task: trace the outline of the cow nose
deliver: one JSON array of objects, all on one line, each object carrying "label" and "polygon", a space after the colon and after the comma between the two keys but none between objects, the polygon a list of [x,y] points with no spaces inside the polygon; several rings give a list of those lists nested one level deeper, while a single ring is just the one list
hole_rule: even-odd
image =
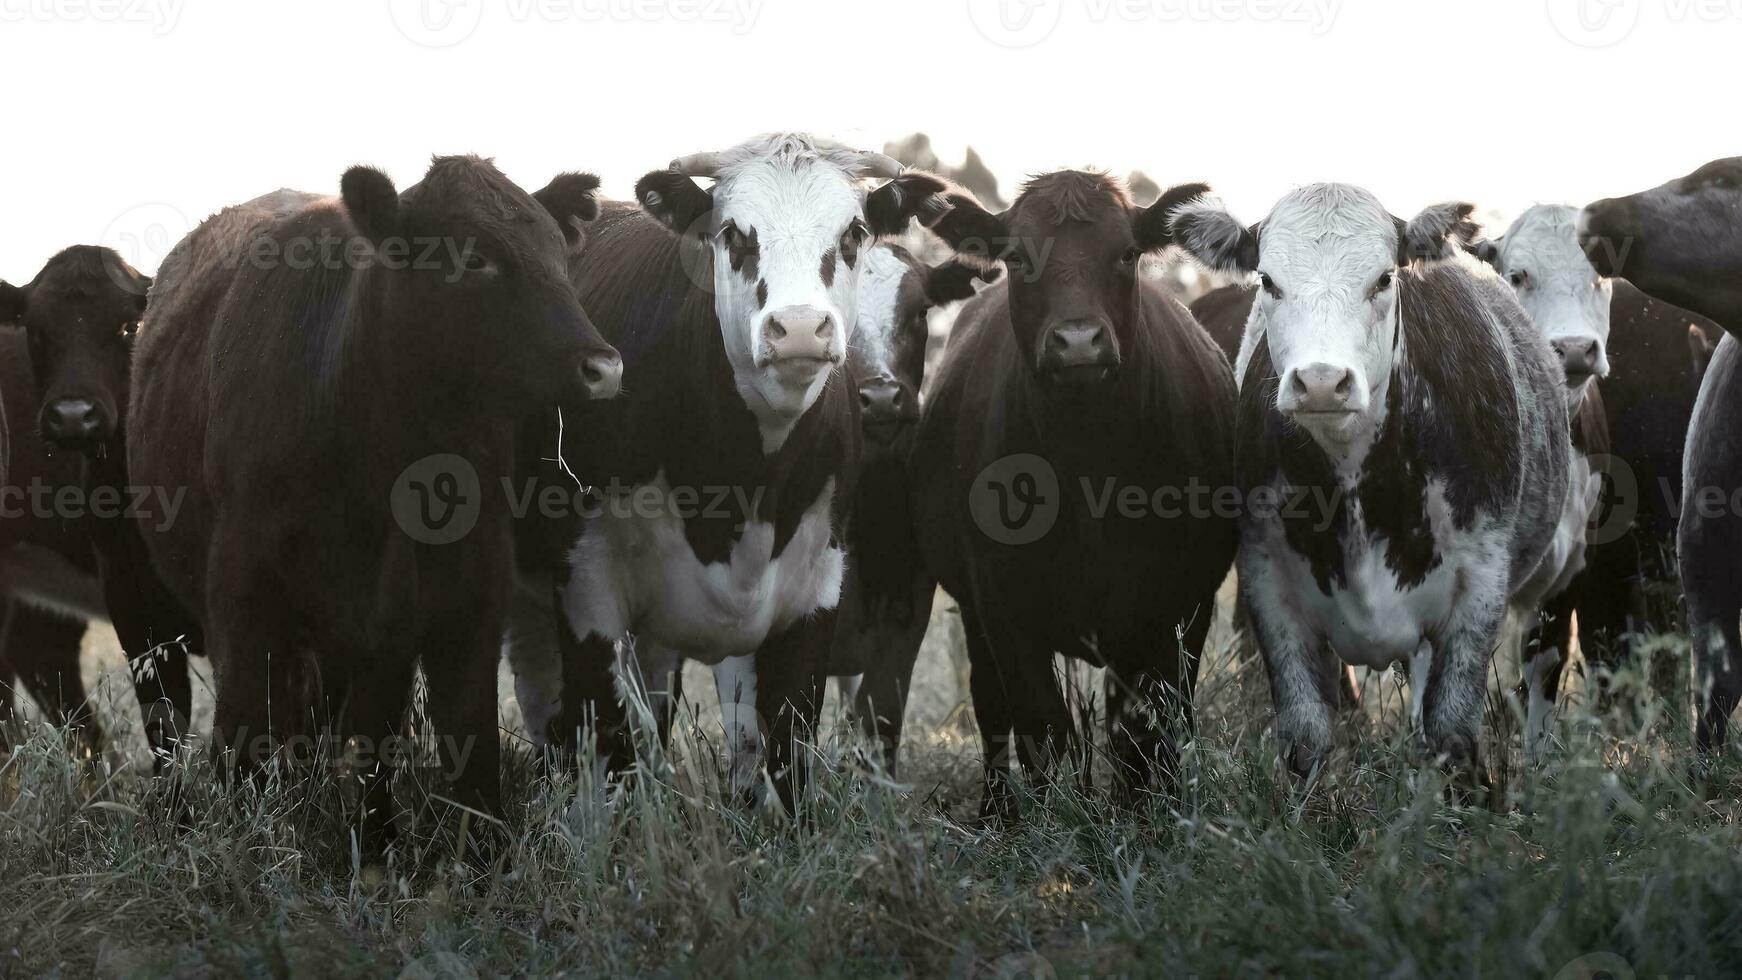
[{"label": "cow nose", "polygon": [[1072,369],[1111,368],[1118,365],[1119,357],[1110,331],[1105,321],[1068,321],[1053,327],[1046,332],[1040,364],[1044,370],[1055,373]]},{"label": "cow nose", "polygon": [[89,400],[68,398],[54,401],[45,406],[43,414],[43,433],[51,439],[73,441],[88,440],[100,436],[104,427],[103,413],[99,407]]},{"label": "cow nose", "polygon": [[769,313],[765,333],[765,340],[774,361],[800,359],[833,360],[832,344],[835,334],[835,320],[828,314],[812,307],[793,307]]},{"label": "cow nose", "polygon": [[1344,412],[1352,410],[1355,391],[1355,376],[1352,369],[1323,363],[1315,363],[1298,368],[1291,373],[1290,388],[1293,402],[1292,410],[1298,412]]},{"label": "cow nose", "polygon": [[862,383],[859,390],[860,403],[864,420],[869,423],[898,421],[902,416],[907,406],[907,397],[903,386],[893,378],[884,377],[871,379]]},{"label": "cow nose", "polygon": [[1598,343],[1595,339],[1568,338],[1550,342],[1552,347],[1560,358],[1568,384],[1581,384],[1597,371],[1599,351]]},{"label": "cow nose", "polygon": [[619,353],[615,350],[606,350],[587,354],[583,357],[579,369],[579,386],[584,398],[591,400],[604,400],[613,398],[620,392],[623,366]]}]

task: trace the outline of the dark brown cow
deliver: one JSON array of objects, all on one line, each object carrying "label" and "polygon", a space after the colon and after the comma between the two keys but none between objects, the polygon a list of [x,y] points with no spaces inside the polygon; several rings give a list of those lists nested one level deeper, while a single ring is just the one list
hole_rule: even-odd
[{"label": "dark brown cow", "polygon": [[[126,476],[125,419],[132,351],[151,280],[130,267],[112,249],[75,245],[55,255],[30,285],[18,289],[0,284],[0,320],[20,322],[28,336],[28,356],[22,348],[5,354],[28,366],[29,385],[9,385],[5,393],[15,417],[33,422],[26,461],[58,453],[53,474],[39,462],[26,468],[31,476],[77,492],[79,514],[59,514],[61,524],[78,526],[77,554],[59,552],[79,563],[88,563],[93,547],[103,593],[105,614],[113,623],[129,662],[155,769],[160,774],[173,756],[177,738],[186,731],[191,710],[192,691],[187,663],[189,648],[198,646],[198,625],[162,585],[151,568],[135,519],[168,520],[178,503],[174,496],[136,488]],[[31,622],[39,614],[26,608],[14,618],[30,636],[51,637],[70,633],[65,624]],[[33,601],[58,603],[54,597],[37,595]],[[66,651],[48,654],[65,659]]]},{"label": "dark brown cow", "polygon": [[983,292],[963,309],[919,432],[912,467],[919,538],[928,564],[962,609],[971,666],[971,690],[985,753],[984,814],[1009,814],[1012,755],[1042,779],[1078,736],[1053,671],[1055,651],[1108,666],[1108,729],[1120,796],[1129,799],[1142,786],[1168,785],[1177,774],[1177,745],[1191,730],[1191,693],[1216,594],[1235,556],[1234,513],[1217,514],[1205,498],[1232,484],[1235,387],[1225,360],[1184,308],[1138,274],[1142,256],[1173,244],[1166,222],[1172,208],[1206,190],[1200,185],[1173,189],[1147,210],[1133,206],[1120,183],[1100,173],[1062,171],[1032,179],[1008,211],[995,216],[960,198],[936,230],[959,249],[980,249],[1007,264],[1006,284]]},{"label": "dark brown cow", "polygon": [[129,464],[144,484],[189,488],[184,513],[168,528],[142,526],[155,563],[176,595],[201,614],[218,680],[214,746],[244,771],[256,770],[281,748],[294,760],[324,731],[353,747],[367,774],[363,836],[374,845],[389,825],[387,785],[415,669],[421,664],[428,683],[428,707],[454,800],[490,814],[499,808],[495,673],[514,563],[509,506],[504,498],[518,424],[572,392],[614,396],[622,366],[579,307],[565,273],[568,253],[581,234],[576,221],[595,215],[595,177],[568,174],[530,196],[480,157],[442,157],[403,195],[380,171],[358,166],[344,174],[339,200],[283,191],[219,213],[184,239],[164,261],[135,360]]}]

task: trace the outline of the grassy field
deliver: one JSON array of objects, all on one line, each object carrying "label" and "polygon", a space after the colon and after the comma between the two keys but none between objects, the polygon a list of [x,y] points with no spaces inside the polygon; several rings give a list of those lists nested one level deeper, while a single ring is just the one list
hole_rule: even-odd
[{"label": "grassy field", "polygon": [[[651,776],[604,792],[544,778],[524,749],[513,753],[505,778],[510,800],[496,874],[478,875],[453,857],[452,835],[416,822],[386,867],[357,868],[340,831],[341,788],[271,784],[237,798],[218,790],[201,762],[184,776],[196,826],[178,831],[140,778],[142,754],[111,636],[94,632],[88,644],[108,725],[127,742],[112,760],[73,762],[58,732],[36,725],[0,771],[0,976],[480,977],[525,975],[1066,977],[1070,976],[1725,977],[1742,970],[1742,770],[1724,763],[1698,788],[1689,781],[1685,705],[1652,697],[1644,670],[1616,678],[1619,694],[1600,712],[1576,691],[1558,729],[1563,746],[1538,766],[1524,767],[1500,680],[1490,706],[1490,759],[1505,798],[1486,808],[1450,804],[1439,772],[1414,765],[1397,680],[1370,676],[1364,717],[1350,719],[1331,775],[1305,793],[1275,763],[1262,670],[1238,657],[1223,626],[1216,631],[1182,798],[1122,813],[1068,786],[1025,802],[1025,821],[1007,829],[976,824],[977,748],[964,700],[958,619],[940,609],[925,654],[900,783],[879,774],[840,723],[822,740],[810,820],[723,804],[707,709],[697,708],[669,759],[653,760]],[[429,790],[407,777],[399,798],[413,804]],[[1656,643],[1661,658],[1686,657],[1674,637]],[[688,691],[712,692],[704,674],[691,675]]]}]

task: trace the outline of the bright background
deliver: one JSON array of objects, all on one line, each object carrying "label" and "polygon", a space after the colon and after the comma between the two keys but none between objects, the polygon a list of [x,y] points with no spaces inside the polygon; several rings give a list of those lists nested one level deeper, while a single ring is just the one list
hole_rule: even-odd
[{"label": "bright background", "polygon": [[916,130],[928,131],[948,164],[971,142],[998,174],[1006,195],[1023,175],[1069,165],[1144,170],[1162,182],[1208,178],[1239,215],[1254,221],[1290,186],[1325,178],[1364,184],[1401,215],[1440,198],[1474,199],[1487,213],[1510,214],[1536,201],[1578,202],[1653,185],[1712,158],[1742,152],[1734,96],[1742,32],[1742,0],[1125,0],[887,0],[852,4],[804,0],[307,0],[273,4],[227,0],[0,0],[0,160],[0,278],[26,283],[54,250],[71,243],[110,243],[148,272],[181,234],[211,211],[281,186],[332,192],[344,167],[360,161],[382,166],[404,187],[418,179],[431,153],[472,151],[494,156],[509,175],[532,189],[563,169],[594,169],[620,197],[640,174],[682,153],[725,146],[764,130],[804,128],[874,148]]}]

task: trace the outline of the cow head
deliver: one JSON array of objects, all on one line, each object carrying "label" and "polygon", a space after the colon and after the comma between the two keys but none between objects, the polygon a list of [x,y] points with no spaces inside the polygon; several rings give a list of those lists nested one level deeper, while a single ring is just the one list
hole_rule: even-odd
[{"label": "cow head", "polygon": [[1560,360],[1575,401],[1583,394],[1592,379],[1607,376],[1609,369],[1606,346],[1609,332],[1612,282],[1598,273],[1580,247],[1575,229],[1578,210],[1569,206],[1541,205],[1526,210],[1500,238],[1476,244],[1475,255],[1494,267],[1514,288],[1520,301]]},{"label": "cow head", "polygon": [[1339,455],[1378,429],[1400,334],[1399,270],[1415,261],[1436,261],[1453,256],[1475,232],[1469,204],[1436,204],[1407,223],[1390,215],[1370,193],[1350,185],[1314,184],[1290,192],[1260,225],[1244,227],[1216,202],[1200,199],[1177,210],[1172,230],[1186,250],[1210,268],[1259,276],[1260,285],[1250,330],[1263,332],[1278,381],[1276,410],[1301,426],[1328,452]]},{"label": "cow head", "polygon": [[21,288],[0,282],[0,323],[22,327],[27,333],[31,364],[41,402],[36,424],[45,439],[64,448],[84,451],[106,443],[119,431],[122,411],[127,402],[132,341],[141,320],[151,279],[138,273],[110,249],[93,246],[73,246],[55,255],[31,283]]},{"label": "cow head", "polygon": [[1003,260],[1008,270],[1010,316],[1019,347],[1034,376],[1053,391],[1081,389],[1103,384],[1116,375],[1134,340],[1140,261],[1145,254],[1161,250],[1173,243],[1167,220],[1172,209],[1208,190],[1203,184],[1173,188],[1147,209],[1133,205],[1119,181],[1099,172],[1061,171],[1034,178],[1024,186],[1010,210],[992,215],[968,198],[951,196],[952,209],[934,229],[957,250]]},{"label": "cow head", "polygon": [[1604,275],[1624,277],[1646,293],[1710,317],[1731,330],[1742,329],[1742,224],[1736,217],[1742,210],[1742,156],[1710,162],[1688,175],[1626,197],[1601,200],[1585,206],[1578,219],[1578,238],[1596,269]]},{"label": "cow head", "polygon": [[[699,238],[711,253],[709,280],[726,353],[740,391],[771,443],[814,403],[835,368],[843,364],[854,325],[863,256],[878,237],[901,233],[915,216],[929,223],[943,213],[943,182],[929,174],[904,171],[894,159],[802,135],[780,134],[762,137],[726,151],[693,155],[675,160],[668,169],[647,174],[636,184],[636,197],[644,209],[677,234]],[[874,191],[864,185],[869,177],[887,180]],[[702,189],[695,178],[713,179],[712,188]]]},{"label": "cow head", "polygon": [[406,331],[382,334],[377,342],[402,345],[413,337],[419,355],[399,350],[393,360],[416,365],[437,383],[457,385],[473,400],[502,397],[509,412],[552,403],[571,393],[596,399],[615,396],[622,375],[619,354],[606,344],[580,306],[567,275],[568,252],[581,241],[579,222],[595,217],[597,178],[584,174],[561,175],[536,194],[526,194],[485,159],[465,156],[436,158],[422,181],[400,194],[386,175],[367,167],[352,167],[341,180],[342,203],[356,231],[374,247],[368,274],[381,276],[382,305]]},{"label": "cow head", "polygon": [[859,392],[862,426],[869,442],[888,447],[919,418],[919,395],[923,381],[928,332],[928,315],[931,309],[973,296],[975,280],[991,281],[997,277],[996,267],[981,270],[953,258],[936,267],[923,264],[898,245],[880,244],[864,253],[857,306],[857,319],[848,353],[848,370]]}]

